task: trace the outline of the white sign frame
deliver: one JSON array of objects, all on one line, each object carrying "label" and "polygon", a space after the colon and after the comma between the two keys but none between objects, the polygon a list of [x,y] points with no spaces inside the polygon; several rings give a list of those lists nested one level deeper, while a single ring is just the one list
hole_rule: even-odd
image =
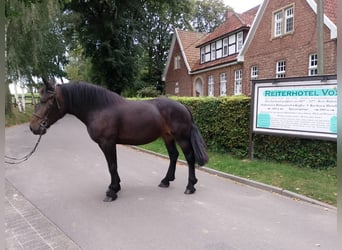
[{"label": "white sign frame", "polygon": [[252,96],[252,121],[251,125],[252,133],[258,133],[299,137],[328,140],[337,140],[337,81],[336,76],[320,76],[318,77],[309,77],[276,79],[266,80],[257,80],[253,81]]}]

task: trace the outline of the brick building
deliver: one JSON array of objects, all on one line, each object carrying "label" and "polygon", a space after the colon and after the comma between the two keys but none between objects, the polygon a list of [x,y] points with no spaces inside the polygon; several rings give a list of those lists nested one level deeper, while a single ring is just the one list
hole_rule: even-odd
[{"label": "brick building", "polygon": [[[317,65],[316,0],[264,0],[263,4],[241,14],[227,10],[225,22],[211,33],[207,34],[179,30],[175,30],[166,66],[163,75],[165,83],[165,90],[167,95],[191,96],[218,96],[244,94],[249,95],[251,91],[251,79],[260,79],[317,75]],[[336,16],[337,0],[324,0],[324,74],[336,74],[337,37]]]}]

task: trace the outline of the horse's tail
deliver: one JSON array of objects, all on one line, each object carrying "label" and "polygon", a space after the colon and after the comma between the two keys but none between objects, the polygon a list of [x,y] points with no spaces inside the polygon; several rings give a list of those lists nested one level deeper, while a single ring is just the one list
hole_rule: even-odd
[{"label": "horse's tail", "polygon": [[208,161],[208,156],[206,152],[206,146],[203,138],[200,132],[194,122],[192,120],[191,132],[191,136],[190,138],[191,144],[193,148],[196,162],[201,166],[205,165]]},{"label": "horse's tail", "polygon": [[203,166],[208,162],[209,158],[206,151],[206,145],[202,136],[199,130],[195,124],[193,118],[192,114],[188,106],[184,105],[185,107],[188,111],[191,117],[191,122],[190,141],[194,152],[195,160],[198,164],[199,166]]}]

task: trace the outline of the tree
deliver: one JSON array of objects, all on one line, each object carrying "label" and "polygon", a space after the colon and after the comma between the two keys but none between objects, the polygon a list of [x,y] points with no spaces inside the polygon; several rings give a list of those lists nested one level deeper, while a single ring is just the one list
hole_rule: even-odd
[{"label": "tree", "polygon": [[171,41],[172,34],[175,28],[210,32],[222,22],[226,8],[221,0],[209,0],[199,1],[191,0],[175,1],[159,0],[101,1],[71,0],[66,6],[65,11],[68,15],[78,17],[76,22],[74,18],[73,25],[66,25],[75,33],[69,32],[70,36],[76,37],[84,51],[84,56],[90,59],[91,69],[91,81],[104,86],[119,93],[126,89],[146,87],[151,85],[162,91],[163,85],[161,78]]},{"label": "tree", "polygon": [[[50,0],[6,0],[5,4],[6,28],[6,66],[8,83],[20,80],[24,80],[29,86],[33,86],[34,82],[34,77],[60,77],[65,75],[61,67],[66,63],[65,48],[65,41],[63,35],[62,28],[59,22],[60,6],[58,1]],[[10,97],[6,103],[10,105]]]},{"label": "tree", "polygon": [[84,50],[80,44],[75,45],[77,46],[72,47],[69,51],[69,61],[67,65],[65,67],[66,72],[69,80],[76,80],[81,81],[90,82],[92,77],[92,65],[90,59],[91,58],[86,58],[84,55]]},{"label": "tree", "polygon": [[193,10],[192,15],[193,13],[193,18],[191,22],[194,31],[210,33],[224,21],[224,17],[225,13],[228,9],[228,6],[225,5],[222,0],[196,0]]},{"label": "tree", "polygon": [[190,29],[191,27],[188,20],[192,17],[190,15],[192,3],[192,1],[146,1],[144,7],[146,17],[142,20],[143,28],[139,40],[143,48],[145,53],[143,54],[145,65],[144,64],[145,73],[141,75],[141,80],[145,82],[147,85],[151,85],[155,87],[160,91],[164,92],[164,88],[161,77],[167,58],[167,53],[170,47],[172,34],[175,28]]},{"label": "tree", "polygon": [[27,0],[25,1],[17,0],[6,1],[6,8],[7,30],[6,35],[7,41],[6,46],[7,58],[7,68],[9,77],[14,80],[20,77],[26,77],[30,82],[33,76],[41,77],[42,76],[63,76],[64,74],[62,67],[66,62],[65,51],[65,42],[63,37],[62,28],[59,24],[58,19],[60,12],[60,8],[58,1],[50,0]]},{"label": "tree", "polygon": [[135,38],[139,32],[139,25],[138,21],[142,16],[141,1],[137,0],[125,1],[98,1],[72,0],[66,6],[66,10],[71,14],[77,14],[79,18],[78,22],[72,27],[76,33],[77,38],[84,49],[85,56],[90,58],[92,66],[92,80],[93,82],[104,86],[119,93],[126,87],[131,85],[137,72],[137,57],[140,53],[140,47],[137,46]]}]

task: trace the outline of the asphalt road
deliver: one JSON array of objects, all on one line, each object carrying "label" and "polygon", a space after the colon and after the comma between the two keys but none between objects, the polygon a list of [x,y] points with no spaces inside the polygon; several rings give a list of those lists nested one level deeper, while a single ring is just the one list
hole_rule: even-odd
[{"label": "asphalt road", "polygon": [[[258,189],[201,171],[197,171],[198,184],[196,193],[192,195],[183,194],[187,181],[187,166],[179,164],[176,171],[176,179],[168,189],[159,188],[158,184],[167,171],[168,160],[136,150],[126,146],[118,146],[118,162],[122,188],[116,201],[109,203],[102,202],[110,179],[104,157],[96,144],[91,141],[83,124],[71,116],[67,116],[50,128],[47,134],[43,137],[36,153],[27,161],[19,165],[6,165],[5,176],[7,181],[44,216],[56,226],[82,249],[100,250],[113,249],[211,249],[215,250],[230,249],[273,249],[300,249],[323,249],[332,250],[337,249],[337,209],[327,208],[292,199],[266,191]],[[22,156],[31,149],[38,137],[33,136],[26,124],[6,129],[6,155]]]}]

